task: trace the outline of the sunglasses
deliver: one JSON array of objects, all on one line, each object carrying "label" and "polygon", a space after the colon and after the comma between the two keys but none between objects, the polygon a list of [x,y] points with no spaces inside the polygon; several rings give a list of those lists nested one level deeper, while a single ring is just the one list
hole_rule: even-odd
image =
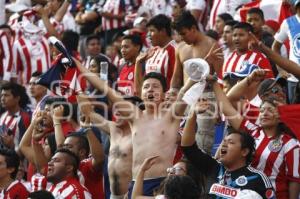
[{"label": "sunglasses", "polygon": [[181,173],[179,172],[183,172],[181,171],[186,172],[186,170],[180,167],[169,167],[171,168],[167,168],[167,173],[170,174],[175,174],[176,175]]}]

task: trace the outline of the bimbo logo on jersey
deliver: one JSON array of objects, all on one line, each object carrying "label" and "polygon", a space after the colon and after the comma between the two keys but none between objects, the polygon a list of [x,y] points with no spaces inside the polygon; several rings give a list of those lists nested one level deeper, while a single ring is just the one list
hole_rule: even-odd
[{"label": "bimbo logo on jersey", "polygon": [[211,188],[209,193],[217,196],[224,197],[230,199],[234,199],[238,194],[240,190],[238,189],[229,187],[215,183],[216,184],[213,184]]}]

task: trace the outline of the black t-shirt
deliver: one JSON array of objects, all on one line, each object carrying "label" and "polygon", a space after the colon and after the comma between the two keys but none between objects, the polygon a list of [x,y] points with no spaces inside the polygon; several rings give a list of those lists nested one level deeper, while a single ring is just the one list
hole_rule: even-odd
[{"label": "black t-shirt", "polygon": [[271,181],[266,177],[266,175],[250,166],[246,166],[230,172],[226,170],[222,164],[210,156],[199,149],[195,143],[194,145],[186,147],[182,147],[184,154],[190,162],[204,174],[214,176],[215,182],[212,186],[210,193],[217,198],[226,198],[225,195],[228,194],[234,194],[234,190],[252,190],[258,193],[262,198],[266,199],[271,198],[272,194],[275,198],[275,193],[272,187]]}]

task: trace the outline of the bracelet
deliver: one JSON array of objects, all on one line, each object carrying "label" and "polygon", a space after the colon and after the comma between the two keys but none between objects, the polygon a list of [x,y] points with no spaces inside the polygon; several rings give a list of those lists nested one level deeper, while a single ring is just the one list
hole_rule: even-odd
[{"label": "bracelet", "polygon": [[61,125],[61,123],[54,123],[54,126]]}]

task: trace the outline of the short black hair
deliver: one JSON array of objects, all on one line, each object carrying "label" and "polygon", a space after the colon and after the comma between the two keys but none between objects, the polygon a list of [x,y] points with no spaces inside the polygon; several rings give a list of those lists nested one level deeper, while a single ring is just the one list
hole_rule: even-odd
[{"label": "short black hair", "polygon": [[238,21],[232,20],[228,21],[225,23],[225,27],[227,25],[232,27],[238,23]]},{"label": "short black hair", "polygon": [[179,31],[184,28],[191,29],[194,25],[198,31],[199,30],[198,23],[194,17],[191,13],[190,11],[184,11],[173,23],[172,25],[175,30],[178,31]]},{"label": "short black hair", "polygon": [[139,46],[139,50],[140,52],[143,46],[143,42],[141,38],[138,34],[133,34],[131,35],[127,35],[123,36],[122,40],[126,40],[126,39],[131,41],[132,43],[133,44],[137,46]]},{"label": "short black hair", "polygon": [[70,137],[74,137],[78,139],[78,144],[80,149],[85,149],[87,154],[88,155],[90,151],[88,139],[79,132],[72,132],[66,136],[66,138]]},{"label": "short black hair", "polygon": [[210,29],[206,31],[205,34],[215,40],[218,41],[219,37],[218,33],[214,30]]},{"label": "short black hair", "polygon": [[246,31],[247,32],[252,32],[252,33],[254,32],[253,27],[252,25],[246,22],[239,22],[233,26],[233,29],[242,29]]},{"label": "short black hair", "polygon": [[249,165],[252,161],[256,148],[255,148],[256,146],[254,138],[249,134],[241,131],[232,131],[227,133],[229,134],[227,135],[235,134],[239,134],[240,136],[241,145],[241,149],[249,149],[249,152],[246,157],[246,165]]},{"label": "short black hair", "polygon": [[37,191],[29,193],[28,198],[33,199],[55,199],[51,192],[44,190],[41,190]]},{"label": "short black hair", "polygon": [[166,92],[167,90],[167,86],[166,79],[162,74],[155,72],[151,72],[147,74],[144,77],[144,81],[151,78],[159,80],[159,81],[161,84],[163,88],[163,92]]},{"label": "short black hair", "polygon": [[153,26],[158,30],[160,31],[164,29],[169,37],[170,36],[172,35],[171,23],[171,19],[165,15],[164,14],[160,14],[158,15],[157,15],[151,18],[149,22],[148,22],[146,26],[149,27],[149,26]]},{"label": "short black hair", "polygon": [[16,83],[10,82],[6,82],[8,83],[4,83],[1,87],[1,91],[4,90],[10,90],[13,96],[16,97],[20,97],[19,104],[20,107],[24,109],[26,108],[29,103],[30,105],[30,100],[26,92],[26,90],[23,86]]},{"label": "short black hair", "polygon": [[233,19],[233,18],[230,14],[226,13],[222,13],[222,14],[217,15],[217,17],[221,18],[224,22],[225,23],[229,21],[232,21]]},{"label": "short black hair", "polygon": [[145,107],[142,99],[136,96],[125,96],[127,95],[123,96],[123,99],[130,102],[134,105],[136,106],[141,110],[145,110]]},{"label": "short black hair", "polygon": [[63,32],[61,42],[62,40],[62,42],[65,46],[67,50],[71,53],[73,52],[71,51],[77,51],[79,40],[79,35],[78,33],[71,30],[67,30]]},{"label": "short black hair", "polygon": [[68,155],[70,164],[73,166],[73,175],[77,177],[77,171],[79,168],[80,161],[78,156],[68,149],[63,148],[59,148],[61,149],[56,150],[55,154],[58,153],[63,153],[67,155]]},{"label": "short black hair", "polygon": [[86,45],[88,45],[91,40],[98,40],[100,44],[100,37],[98,35],[92,34],[93,35],[89,35],[86,40]]},{"label": "short black hair", "polygon": [[262,20],[264,20],[264,15],[263,11],[259,8],[253,7],[254,8],[250,8],[247,13],[247,15],[250,14],[255,14],[259,15]]},{"label": "short black hair", "polygon": [[0,149],[0,155],[1,155],[5,157],[5,161],[7,166],[7,168],[14,168],[14,170],[10,175],[11,179],[15,179],[18,172],[19,167],[20,163],[20,159],[18,155],[14,150],[10,149],[9,149],[4,148]]},{"label": "short black hair", "polygon": [[50,146],[51,155],[53,156],[55,152],[57,149],[56,141],[55,138],[55,134],[50,134],[46,136],[46,138],[48,142],[49,148]]},{"label": "short black hair", "polygon": [[199,199],[201,194],[201,193],[196,184],[190,176],[178,176],[174,175],[176,176],[169,176],[166,181],[164,188],[164,195],[169,199]]}]

